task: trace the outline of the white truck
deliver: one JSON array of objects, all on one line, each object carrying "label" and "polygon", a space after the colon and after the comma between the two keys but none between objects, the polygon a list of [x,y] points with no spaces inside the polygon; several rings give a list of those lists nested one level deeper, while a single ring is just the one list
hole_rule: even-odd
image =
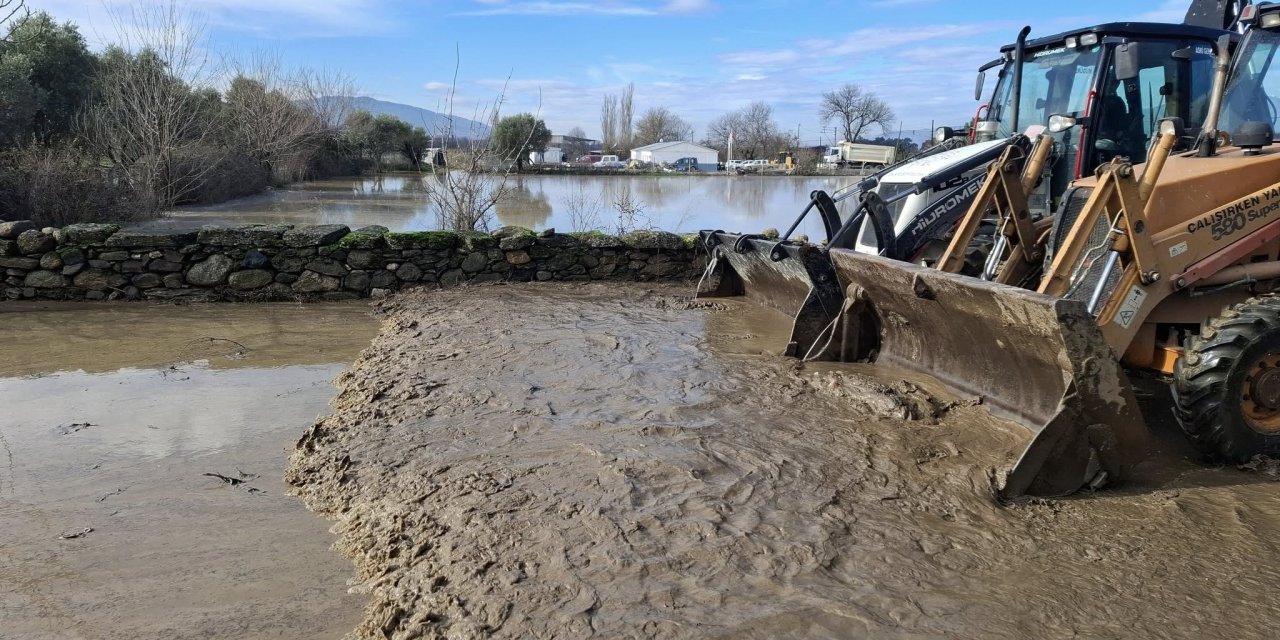
[{"label": "white truck", "polygon": [[603,155],[600,160],[591,164],[595,168],[619,169],[624,167],[625,163],[619,160],[618,155]]},{"label": "white truck", "polygon": [[896,156],[896,147],[890,146],[842,141],[826,149],[821,162],[827,165],[842,168],[879,169],[894,163]]}]

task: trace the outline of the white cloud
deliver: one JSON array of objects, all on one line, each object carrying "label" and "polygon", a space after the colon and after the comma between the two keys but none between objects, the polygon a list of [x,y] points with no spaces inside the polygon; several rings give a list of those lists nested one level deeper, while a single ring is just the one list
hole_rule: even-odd
[{"label": "white cloud", "polygon": [[664,5],[663,10],[666,13],[696,13],[708,11],[716,7],[715,3],[710,0],[670,0]]},{"label": "white cloud", "polygon": [[[384,0],[215,0],[183,0],[178,6],[180,11],[200,18],[211,27],[248,32],[265,37],[283,39],[302,36],[354,35],[381,32],[394,28],[396,23],[387,16]],[[160,0],[36,0],[28,3],[33,9],[46,11],[59,19],[75,22],[89,41],[99,45],[114,41],[118,22],[129,24],[132,11],[168,5]]]},{"label": "white cloud", "polygon": [[588,15],[649,17],[654,16],[702,13],[715,8],[715,3],[710,0],[667,0],[662,2],[642,1],[623,2],[615,0],[602,0],[595,2],[582,2],[555,0],[510,1],[506,0],[472,0],[486,8],[463,11],[460,15],[484,16],[509,15],[583,16]]},{"label": "white cloud", "polygon": [[797,51],[786,49],[785,50],[763,51],[742,51],[719,55],[720,61],[727,64],[758,67],[784,65],[802,60],[802,55]]}]

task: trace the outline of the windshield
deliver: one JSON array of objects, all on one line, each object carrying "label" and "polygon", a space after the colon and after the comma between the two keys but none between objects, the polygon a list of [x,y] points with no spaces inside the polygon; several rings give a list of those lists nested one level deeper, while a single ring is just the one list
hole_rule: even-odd
[{"label": "windshield", "polygon": [[1095,129],[1094,156],[1086,165],[1095,166],[1117,156],[1127,157],[1133,163],[1145,162],[1148,148],[1158,129],[1160,120],[1171,116],[1183,119],[1188,137],[1180,141],[1179,148],[1195,139],[1206,118],[1214,66],[1213,48],[1207,43],[1190,44],[1184,41],[1143,41],[1129,45],[1137,48],[1134,57],[1136,76],[1122,79],[1117,75],[1117,65],[1109,64],[1099,89],[1099,96],[1091,114],[1092,125]]},{"label": "windshield", "polygon": [[1277,121],[1277,106],[1280,102],[1280,73],[1269,73],[1280,41],[1280,35],[1259,29],[1252,29],[1236,58],[1236,63],[1224,97],[1218,129],[1230,134],[1234,133],[1241,124],[1252,121],[1269,123],[1274,128],[1280,125]]},{"label": "windshield", "polygon": [[[1030,126],[1047,124],[1049,116],[1054,114],[1083,115],[1102,52],[1101,45],[1074,49],[1058,48],[1027,52],[1024,63],[1017,134]],[[995,90],[989,119],[999,122],[997,137],[1006,137],[1016,133],[1012,126],[1013,111],[1012,106],[1013,62],[1009,61],[1001,72],[999,83]]]}]

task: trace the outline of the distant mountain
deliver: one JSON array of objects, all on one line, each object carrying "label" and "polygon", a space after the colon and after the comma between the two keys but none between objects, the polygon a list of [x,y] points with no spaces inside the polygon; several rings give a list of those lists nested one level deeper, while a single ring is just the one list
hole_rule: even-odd
[{"label": "distant mountain", "polygon": [[[351,110],[365,110],[376,116],[381,115],[391,115],[411,124],[425,129],[429,135],[438,136],[443,135],[450,131],[450,119],[448,115],[414,106],[379,100],[371,97],[363,96],[352,99]],[[452,119],[452,136],[459,138],[488,138],[490,128],[485,124],[454,115]]]}]

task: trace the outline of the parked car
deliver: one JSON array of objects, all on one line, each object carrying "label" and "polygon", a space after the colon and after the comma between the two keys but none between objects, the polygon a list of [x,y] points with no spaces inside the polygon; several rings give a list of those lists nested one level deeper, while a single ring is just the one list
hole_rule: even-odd
[{"label": "parked car", "polygon": [[619,169],[624,167],[625,163],[619,160],[618,155],[605,155],[591,165],[595,168],[600,168]]},{"label": "parked car", "polygon": [[762,159],[744,160],[734,161],[736,164],[732,167],[726,166],[726,170],[734,171],[740,174],[760,171],[772,165],[768,160]]},{"label": "parked car", "polygon": [[573,162],[576,164],[584,164],[591,165],[601,160],[603,156],[598,154],[589,154],[580,156]]},{"label": "parked car", "polygon": [[700,171],[699,163],[696,157],[683,157],[664,167],[664,170],[671,172],[696,172]]}]

